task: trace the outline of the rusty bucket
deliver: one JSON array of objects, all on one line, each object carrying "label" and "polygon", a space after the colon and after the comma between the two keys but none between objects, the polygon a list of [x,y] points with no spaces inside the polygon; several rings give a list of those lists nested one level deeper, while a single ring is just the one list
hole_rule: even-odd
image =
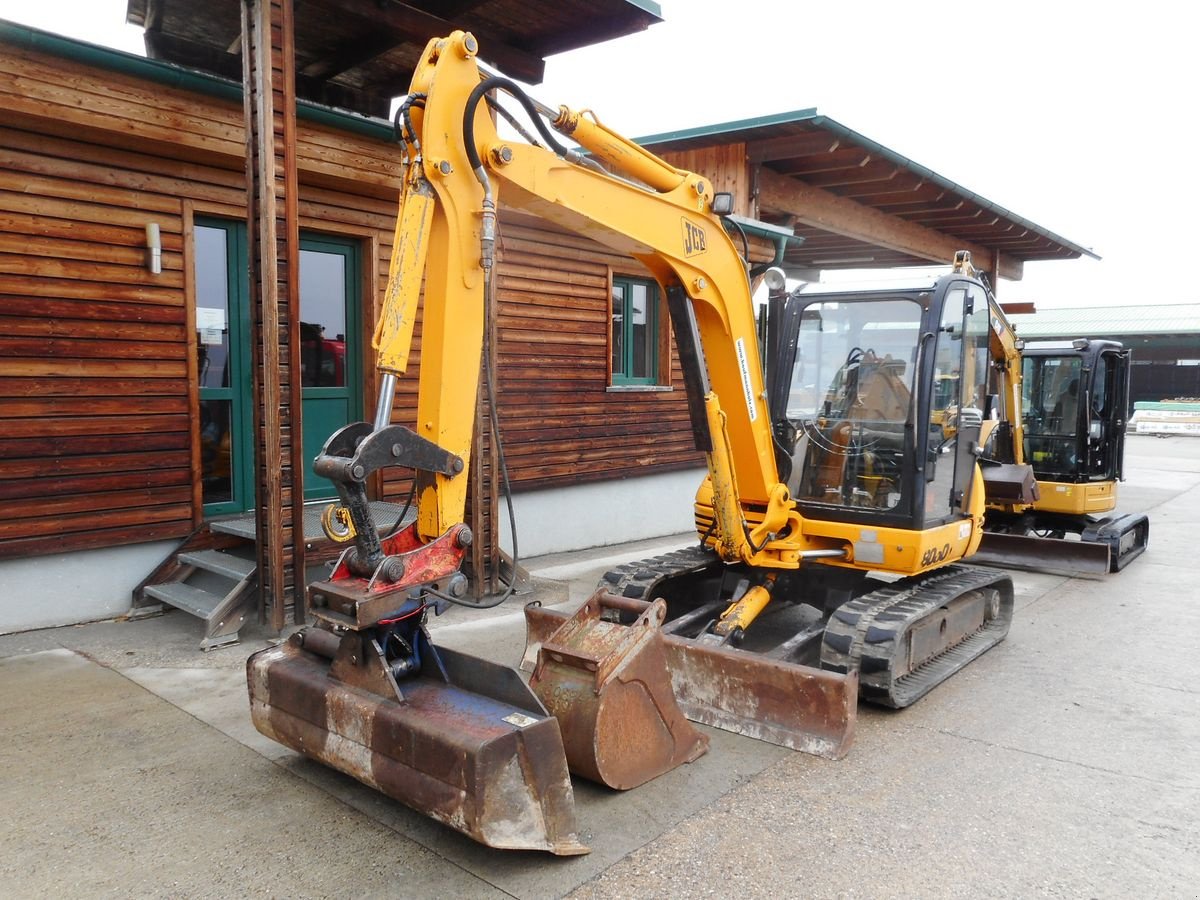
[{"label": "rusty bucket", "polygon": [[[743,650],[707,645],[654,629],[669,676],[668,686],[673,695],[672,711],[682,711],[687,719],[830,759],[844,757],[853,741],[857,713],[858,673],[842,674],[771,658]],[[558,652],[561,632],[585,611],[570,619],[562,612],[531,606],[526,607],[527,643],[525,668],[535,653],[540,663],[544,656]],[[594,607],[588,617],[605,604],[616,606],[646,603],[612,596],[602,590],[587,602]],[[572,752],[572,739],[564,723],[568,757],[572,770],[585,775]],[[547,699],[547,690],[534,688],[553,712],[556,704]],[[619,748],[627,737],[619,731],[610,741]],[[597,732],[615,718],[597,719]],[[574,684],[567,697],[581,693],[581,686]]]},{"label": "rusty bucket", "polygon": [[[665,657],[665,646],[660,628],[667,612],[665,603],[625,599],[600,591],[541,641],[529,684],[550,713],[559,721],[570,771],[618,790],[631,789],[704,754],[709,740],[689,723],[676,704]],[[631,625],[603,619],[604,610],[623,611],[638,616]]]},{"label": "rusty bucket", "polygon": [[378,647],[368,636],[351,633],[340,638],[327,630],[310,628],[278,647],[261,651],[248,658],[247,669],[252,718],[259,731],[293,750],[343,772],[486,845],[497,848],[545,850],[558,855],[578,855],[589,851],[577,838],[572,790],[559,728],[513,669],[444,648],[436,648],[439,665],[427,665],[420,675],[399,681],[371,676],[364,663]]}]

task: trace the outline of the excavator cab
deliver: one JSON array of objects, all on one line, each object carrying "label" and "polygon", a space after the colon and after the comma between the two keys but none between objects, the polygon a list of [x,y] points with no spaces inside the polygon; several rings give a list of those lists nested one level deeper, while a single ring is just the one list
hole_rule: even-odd
[{"label": "excavator cab", "polygon": [[778,300],[768,312],[768,382],[780,470],[806,518],[918,530],[959,518],[970,506],[977,443],[986,399],[988,321],[986,293],[977,281],[951,276],[915,290],[840,292],[806,289]]},{"label": "excavator cab", "polygon": [[1148,544],[1149,520],[1142,514],[1108,515],[1117,505],[1117,483],[1123,479],[1124,441],[1128,415],[1130,351],[1115,341],[1080,339],[1072,341],[1029,342],[1021,351],[1021,414],[1023,459],[1032,467],[1039,494],[1031,504],[1014,504],[997,497],[988,514],[988,531],[980,551],[980,561],[1006,566],[1096,576],[1118,571],[1143,552]]},{"label": "excavator cab", "polygon": [[1081,339],[1070,342],[1029,342],[1023,350],[1022,383],[1025,453],[1040,481],[1085,483],[1123,481],[1123,449],[1127,418],[1130,351],[1114,341]]}]

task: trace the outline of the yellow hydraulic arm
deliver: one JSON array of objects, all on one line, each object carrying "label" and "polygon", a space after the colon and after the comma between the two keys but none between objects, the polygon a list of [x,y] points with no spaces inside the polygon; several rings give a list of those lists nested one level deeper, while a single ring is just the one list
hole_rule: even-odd
[{"label": "yellow hydraulic arm", "polygon": [[[385,381],[381,409],[389,410],[394,377],[406,370],[420,293],[432,301],[424,303],[417,434],[464,460],[469,458],[487,293],[491,282],[497,197],[503,189],[506,204],[532,212],[643,262],[671,301],[679,342],[690,342],[702,405],[693,406],[693,426],[708,439],[706,454],[715,495],[717,550],[724,559],[772,567],[795,567],[802,551],[838,549],[842,542],[802,534],[800,517],[777,473],[746,267],[715,212],[713,188],[705,178],[673,167],[585,115],[560,107],[552,124],[618,172],[617,176],[560,145],[543,126],[543,135],[555,150],[501,139],[488,112],[487,92],[507,89],[535,114],[534,103],[507,79],[485,76],[475,59],[476,43],[470,34],[459,32],[429,43],[416,69],[404,113],[408,158],[388,287],[374,342]],[[467,480],[464,472],[419,476],[418,530],[422,540],[433,540],[463,519]]]},{"label": "yellow hydraulic arm", "polygon": [[[981,446],[986,444],[991,433],[1001,421],[1007,422],[1011,430],[1015,463],[1024,465],[1024,430],[1022,412],[1022,344],[990,290],[987,294],[989,325],[989,353],[992,365],[998,376],[1000,408],[998,421],[984,421],[980,441]],[[959,251],[954,258],[953,271],[975,279],[979,273],[973,268],[969,251]],[[985,379],[974,377],[974,373],[967,373],[967,378],[981,384]]]}]

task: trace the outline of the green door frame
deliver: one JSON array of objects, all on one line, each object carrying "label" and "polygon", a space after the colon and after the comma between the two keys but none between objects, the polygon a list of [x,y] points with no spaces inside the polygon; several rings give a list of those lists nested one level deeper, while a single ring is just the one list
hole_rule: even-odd
[{"label": "green door frame", "polygon": [[[199,387],[198,401],[223,401],[230,403],[229,438],[230,500],[205,503],[202,511],[206,518],[243,512],[253,507],[254,498],[250,373],[250,331],[246,222],[197,216],[194,222],[194,228],[207,228],[223,231],[225,239],[226,281],[228,303],[226,329],[228,349],[229,385],[221,387]],[[193,252],[193,265],[205,264]]]},{"label": "green door frame", "polygon": [[[228,303],[226,327],[229,372],[228,385],[217,387],[199,386],[199,402],[224,402],[229,404],[228,464],[230,471],[230,499],[203,504],[205,518],[241,513],[253,508],[255,492],[253,441],[248,268],[246,226],[243,221],[197,216],[193,227],[219,230],[224,233],[225,272]],[[311,462],[334,427],[322,423],[318,409],[338,406],[339,400],[348,420],[337,425],[359,420],[363,406],[361,348],[361,252],[358,240],[302,233],[300,250],[339,255],[344,261],[345,332],[342,336],[342,357],[339,366],[342,384],[329,386],[309,385],[302,387],[303,402],[302,421],[309,419],[304,412],[311,412],[311,423],[322,430],[320,435],[311,432],[305,448],[304,492],[306,501],[336,496],[332,484],[312,473]],[[194,251],[194,265],[216,265],[216,260],[200,260]],[[219,439],[215,443],[217,453],[222,452]]]},{"label": "green door frame", "polygon": [[[343,267],[345,310],[345,331],[340,342],[343,355],[341,366],[342,384],[331,386],[306,383],[302,388],[305,471],[303,475],[305,502],[336,497],[332,483],[313,474],[311,463],[331,433],[342,426],[361,419],[363,406],[361,335],[361,287],[360,242],[355,239],[302,232],[299,250],[338,255],[344,259]],[[344,404],[345,421],[327,421],[328,410],[337,408],[339,400]],[[302,357],[305,352],[305,337],[301,335]],[[301,319],[306,304],[301,299]],[[301,280],[301,291],[303,296],[304,284]],[[305,380],[313,380],[310,373]],[[310,337],[310,342],[318,338]]]}]

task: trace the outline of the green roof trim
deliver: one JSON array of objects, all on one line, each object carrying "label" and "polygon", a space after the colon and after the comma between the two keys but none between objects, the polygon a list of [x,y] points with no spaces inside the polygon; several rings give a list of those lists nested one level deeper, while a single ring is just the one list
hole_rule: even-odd
[{"label": "green roof trim", "polygon": [[636,138],[634,142],[644,146],[681,141],[724,136],[755,128],[794,123],[811,120],[818,117],[816,107],[735,121],[667,132]]},{"label": "green roof trim", "polygon": [[660,4],[651,0],[626,0],[626,5],[634,7],[658,18],[662,20],[662,12]]},{"label": "green roof trim", "polygon": [[[241,103],[243,94],[240,83],[209,73],[81,41],[0,19],[0,43],[64,58],[153,82],[165,86]],[[303,100],[297,100],[297,117],[318,124],[388,142],[393,141],[393,128],[389,122]]]},{"label": "green roof trim", "polygon": [[652,135],[637,139],[637,143],[648,146],[674,142],[726,136],[732,139],[740,132],[775,125],[808,123],[831,132],[905,168],[917,175],[965,198],[985,209],[1044,236],[1075,252],[1099,260],[1100,256],[1091,250],[1066,239],[1000,206],[896,152],[824,115],[820,115],[815,107],[805,109]]}]

